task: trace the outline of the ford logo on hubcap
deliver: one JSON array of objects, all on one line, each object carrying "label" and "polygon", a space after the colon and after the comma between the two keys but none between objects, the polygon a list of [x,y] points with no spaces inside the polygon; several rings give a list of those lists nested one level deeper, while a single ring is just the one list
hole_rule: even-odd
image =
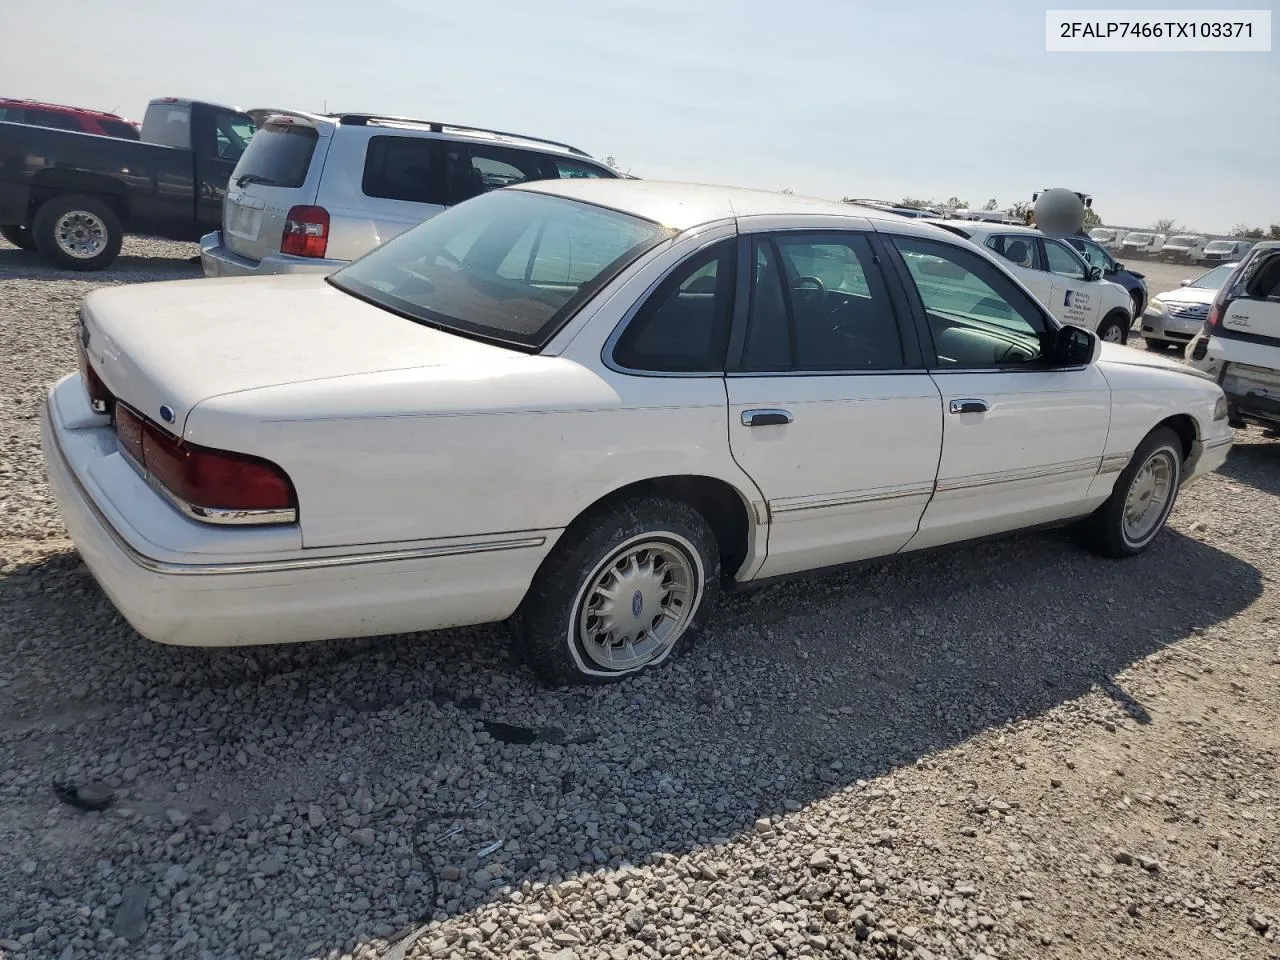
[{"label": "ford logo on hubcap", "polygon": [[632,612],[634,618],[639,619],[643,609],[643,597],[641,591],[636,591],[633,596],[631,604]]}]

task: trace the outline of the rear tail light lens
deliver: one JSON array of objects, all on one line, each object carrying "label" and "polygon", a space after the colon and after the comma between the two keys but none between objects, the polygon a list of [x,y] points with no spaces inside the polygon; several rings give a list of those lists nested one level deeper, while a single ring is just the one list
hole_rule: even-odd
[{"label": "rear tail light lens", "polygon": [[112,395],[92,366],[83,343],[77,343],[77,359],[82,382],[88,396],[91,408],[98,413],[105,413],[109,411]]},{"label": "rear tail light lens", "polygon": [[1215,300],[1210,309],[1206,321],[1206,327],[1209,331],[1213,329],[1220,323],[1222,309],[1220,305],[1220,301]]},{"label": "rear tail light lens", "polygon": [[281,246],[281,253],[303,257],[324,258],[326,254],[330,220],[329,213],[325,208],[317,206],[294,206],[289,210],[282,235]]},{"label": "rear tail light lens", "polygon": [[282,469],[266,460],[242,454],[196,446],[175,438],[118,403],[116,413],[116,428],[120,446],[144,472],[148,480],[188,515],[206,522],[243,524],[295,522],[297,515],[297,501],[291,482]]}]

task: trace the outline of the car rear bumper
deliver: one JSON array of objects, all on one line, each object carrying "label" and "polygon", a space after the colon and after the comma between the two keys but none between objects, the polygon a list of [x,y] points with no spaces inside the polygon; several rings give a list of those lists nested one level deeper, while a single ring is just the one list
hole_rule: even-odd
[{"label": "car rear bumper", "polygon": [[298,257],[279,253],[271,254],[258,261],[250,260],[235,253],[223,245],[221,231],[214,231],[203,236],[200,241],[200,253],[203,272],[206,277],[239,277],[302,273],[329,274],[346,265],[350,261]]},{"label": "car rear bumper", "polygon": [[[48,480],[73,541],[100,586],[129,623],[143,636],[160,643],[197,646],[230,646],[403,633],[503,620],[515,611],[539,566],[559,534],[554,530],[407,544],[386,544],[346,553],[324,550],[251,551],[229,558],[219,541],[245,532],[211,527],[183,517],[123,466],[105,417],[91,415],[76,375],[56,383],[42,413],[41,432]],[[148,540],[140,531],[154,532],[178,525],[191,536],[181,554]],[[167,511],[156,524],[150,511]],[[200,537],[210,549],[200,551]]]}]

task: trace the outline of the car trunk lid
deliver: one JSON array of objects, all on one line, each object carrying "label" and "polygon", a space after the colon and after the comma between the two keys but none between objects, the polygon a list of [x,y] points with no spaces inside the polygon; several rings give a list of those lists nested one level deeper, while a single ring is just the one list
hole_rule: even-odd
[{"label": "car trunk lid", "polygon": [[303,115],[270,111],[249,111],[259,128],[234,169],[224,201],[222,232],[224,246],[233,253],[255,262],[280,251],[283,232],[291,208],[315,204],[325,158],[334,128],[333,123]]},{"label": "car trunk lid", "polygon": [[188,414],[199,402],[217,396],[276,385],[391,370],[453,364],[491,364],[522,354],[425,326],[346,294],[316,275],[184,281],[99,289],[88,296],[82,308],[82,338],[89,362],[112,395],[171,432],[182,436]]}]

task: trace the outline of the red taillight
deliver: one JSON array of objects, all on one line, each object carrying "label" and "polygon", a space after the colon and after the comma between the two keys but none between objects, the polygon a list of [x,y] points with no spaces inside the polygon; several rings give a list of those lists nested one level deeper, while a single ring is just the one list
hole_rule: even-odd
[{"label": "red taillight", "polygon": [[326,255],[330,218],[327,210],[322,207],[305,205],[292,207],[288,213],[281,240],[281,253],[313,258],[322,258]]},{"label": "red taillight", "polygon": [[[230,518],[234,522],[280,522],[295,519],[296,499],[288,476],[276,465],[256,457],[201,447],[183,442],[141,418],[119,403],[116,410],[116,430],[121,447],[137,462],[151,480],[189,508],[191,513],[205,519],[225,521],[229,518],[211,515],[210,511],[273,512],[266,518],[244,517]],[[282,511],[292,515],[278,515]]]},{"label": "red taillight", "polygon": [[83,385],[89,398],[91,407],[95,412],[104,413],[108,411],[112,395],[92,366],[83,345],[78,343],[77,359]]},{"label": "red taillight", "polygon": [[1206,322],[1206,328],[1210,330],[1214,329],[1221,320],[1222,309],[1220,299],[1216,299],[1212,305],[1209,311]]}]

